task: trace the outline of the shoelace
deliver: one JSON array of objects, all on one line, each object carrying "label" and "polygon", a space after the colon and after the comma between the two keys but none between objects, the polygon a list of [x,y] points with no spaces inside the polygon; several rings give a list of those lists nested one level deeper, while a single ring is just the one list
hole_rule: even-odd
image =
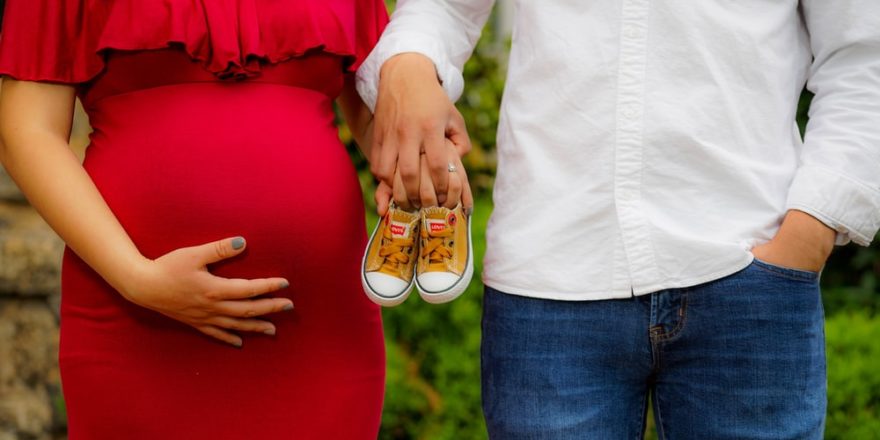
[{"label": "shoelace", "polygon": [[414,246],[414,238],[393,238],[390,228],[386,228],[383,234],[383,244],[380,249],[379,256],[384,258],[382,268],[393,273],[397,271],[401,264],[406,264],[410,261],[409,250]]},{"label": "shoelace", "polygon": [[447,245],[446,238],[452,237],[454,232],[452,228],[447,228],[443,231],[434,233],[429,231],[428,238],[424,246],[421,250],[421,258],[428,257],[429,267],[442,269],[446,260],[452,258],[452,250],[451,243]]}]

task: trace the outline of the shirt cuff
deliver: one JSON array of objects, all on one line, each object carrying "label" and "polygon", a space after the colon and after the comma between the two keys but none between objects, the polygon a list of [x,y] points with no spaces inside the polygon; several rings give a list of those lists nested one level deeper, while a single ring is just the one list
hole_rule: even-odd
[{"label": "shirt cuff", "polygon": [[880,228],[880,188],[874,188],[827,168],[811,165],[804,165],[797,172],[790,188],[786,205],[787,209],[799,210],[811,215],[839,233],[835,244],[842,245],[850,241],[868,247]]},{"label": "shirt cuff", "polygon": [[362,99],[369,109],[374,113],[377,100],[381,67],[387,60],[396,55],[404,53],[419,53],[431,59],[435,66],[438,77],[447,96],[454,102],[460,97],[463,91],[463,79],[461,71],[450,62],[442,46],[434,37],[415,32],[398,32],[384,35],[378,44],[359,68],[356,75],[356,87]]}]

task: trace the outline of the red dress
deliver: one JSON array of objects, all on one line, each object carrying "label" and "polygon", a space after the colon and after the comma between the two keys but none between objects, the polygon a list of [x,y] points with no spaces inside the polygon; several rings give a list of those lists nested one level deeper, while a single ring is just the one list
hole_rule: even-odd
[{"label": "red dress", "polygon": [[73,253],[66,251],[63,264],[60,366],[68,410],[70,439],[376,439],[379,427],[384,384],[384,351],[379,310],[361,292],[358,272],[365,236],[362,198],[354,170],[335,128],[332,104],[344,81],[369,51],[387,20],[382,0],[7,0],[0,43],[0,73],[20,79],[74,84],[94,127],[84,166],[117,217],[144,255],[152,259],[175,249],[240,234],[249,241],[244,255],[210,268],[218,276],[247,278],[281,276],[290,280],[292,287],[279,294],[292,297],[296,310],[272,315],[278,336],[244,334],[244,349],[236,349],[200,334],[192,328],[126,301]]}]

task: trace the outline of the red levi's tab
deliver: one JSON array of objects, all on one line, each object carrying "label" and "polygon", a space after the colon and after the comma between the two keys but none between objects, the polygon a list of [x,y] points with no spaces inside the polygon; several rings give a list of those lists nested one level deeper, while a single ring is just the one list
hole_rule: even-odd
[{"label": "red levi's tab", "polygon": [[447,227],[446,221],[441,219],[426,219],[429,226],[429,232],[434,233],[439,233],[445,231]]},{"label": "red levi's tab", "polygon": [[390,224],[391,233],[392,237],[399,238],[406,238],[410,236],[410,225],[405,223],[393,221]]}]

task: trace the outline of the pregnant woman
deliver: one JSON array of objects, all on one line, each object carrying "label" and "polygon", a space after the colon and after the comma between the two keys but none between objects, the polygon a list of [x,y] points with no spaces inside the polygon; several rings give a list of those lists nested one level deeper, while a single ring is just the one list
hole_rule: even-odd
[{"label": "pregnant woman", "polygon": [[[384,388],[384,351],[379,310],[362,293],[358,273],[365,236],[362,198],[355,173],[335,128],[333,102],[337,100],[357,136],[367,140],[370,116],[354,91],[352,74],[377,39],[388,17],[380,0],[7,0],[0,43],[0,74],[5,75],[0,96],[0,159],[36,208],[68,244],[63,263],[60,365],[72,439],[376,439]],[[80,97],[94,130],[82,166],[67,147],[75,96]]]}]

